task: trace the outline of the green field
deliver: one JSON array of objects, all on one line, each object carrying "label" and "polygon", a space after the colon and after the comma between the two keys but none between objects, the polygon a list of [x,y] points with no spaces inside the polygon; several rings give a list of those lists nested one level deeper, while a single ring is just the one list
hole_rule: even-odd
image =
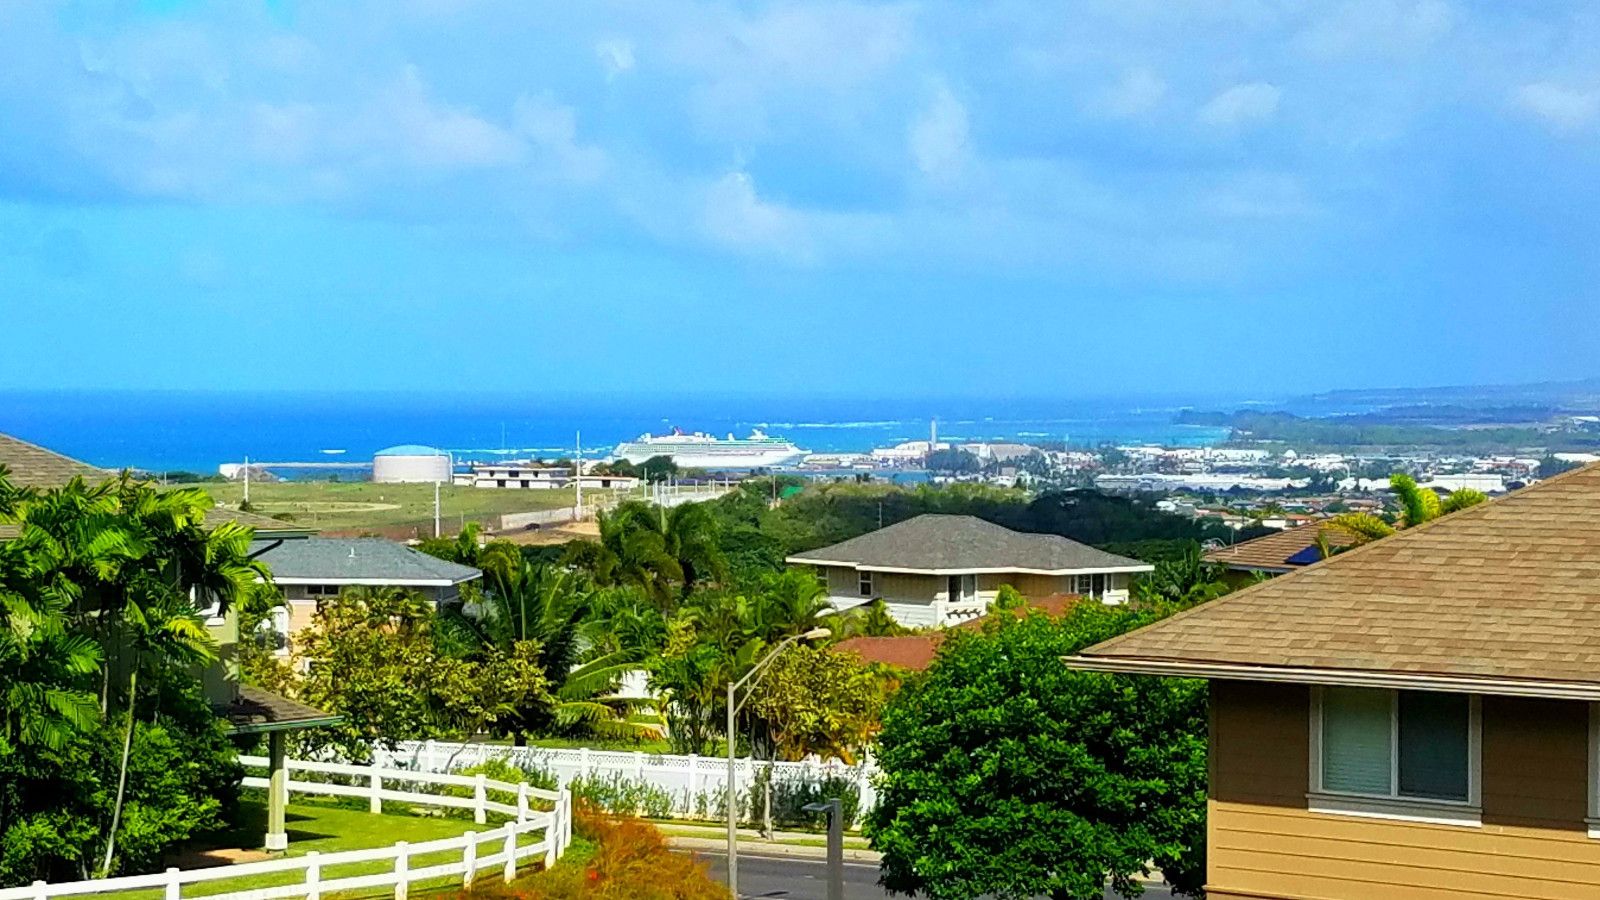
[{"label": "green field", "polygon": [[[431,523],[434,512],[434,486],[430,484],[378,484],[365,482],[298,481],[294,482],[256,482],[250,486],[250,500],[256,513],[287,519],[296,523],[322,529],[346,529]],[[573,490],[499,490],[445,485],[440,489],[444,531],[454,533],[467,521],[480,521],[502,514],[570,507],[576,502]],[[208,483],[196,485],[206,490],[216,502],[235,508],[243,498],[242,483]],[[598,491],[585,491],[586,501],[600,499]]]}]

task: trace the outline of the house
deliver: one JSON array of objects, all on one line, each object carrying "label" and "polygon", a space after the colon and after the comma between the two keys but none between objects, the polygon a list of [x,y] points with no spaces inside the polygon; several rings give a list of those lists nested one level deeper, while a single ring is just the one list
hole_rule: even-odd
[{"label": "house", "polygon": [[1235,586],[1247,583],[1258,574],[1273,576],[1290,572],[1321,560],[1323,556],[1322,543],[1332,550],[1343,550],[1355,542],[1349,534],[1337,528],[1327,527],[1319,522],[1275,532],[1227,546],[1207,551],[1204,556],[1205,561],[1221,566],[1226,570],[1225,580]]},{"label": "house", "polygon": [[461,585],[483,577],[479,569],[442,560],[405,545],[382,538],[341,538],[312,536],[286,539],[268,538],[256,540],[252,553],[272,571],[273,580],[282,590],[287,605],[274,610],[273,626],[280,654],[287,654],[289,636],[312,624],[318,603],[350,586],[399,587],[418,592],[436,604],[459,602]]},{"label": "house", "polygon": [[1127,600],[1133,574],[1152,571],[1153,566],[1084,545],[1057,535],[1020,533],[972,516],[927,514],[830,546],[787,557],[788,564],[814,566],[825,581],[833,607],[843,610],[880,598],[897,622],[912,627],[953,625],[983,615],[1003,585],[1009,584],[1028,598],[1070,593],[1094,597],[1110,604]]},{"label": "house", "polygon": [[1600,466],[1589,466],[1331,557],[1085,650],[1066,664],[1087,671],[1209,679],[1208,894],[1213,900],[1347,898],[1564,898],[1600,896],[1600,579]]}]

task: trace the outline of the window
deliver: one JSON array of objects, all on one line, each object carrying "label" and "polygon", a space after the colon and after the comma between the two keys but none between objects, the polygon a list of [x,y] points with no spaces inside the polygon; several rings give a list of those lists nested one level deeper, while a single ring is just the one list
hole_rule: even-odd
[{"label": "window", "polygon": [[970,602],[976,599],[976,575],[972,574],[948,576],[947,591],[947,599],[951,602]]},{"label": "window", "polygon": [[874,584],[873,573],[866,571],[858,572],[858,589],[860,597],[872,597],[874,593]]},{"label": "window", "polygon": [[[1321,811],[1405,817],[1407,812],[1420,812],[1431,822],[1439,810],[1471,810],[1471,816],[1445,815],[1440,820],[1476,825],[1478,796],[1479,721],[1477,699],[1464,694],[1330,687],[1315,691],[1312,712],[1312,808]],[[1377,802],[1344,803],[1345,797]]]},{"label": "window", "polygon": [[1094,573],[1090,574],[1080,574],[1076,576],[1075,592],[1081,595],[1095,597],[1101,596],[1106,592],[1107,578],[1106,573]]},{"label": "window", "polygon": [[340,592],[340,586],[336,585],[322,584],[307,584],[304,589],[306,596],[311,598],[330,597],[337,596]]}]

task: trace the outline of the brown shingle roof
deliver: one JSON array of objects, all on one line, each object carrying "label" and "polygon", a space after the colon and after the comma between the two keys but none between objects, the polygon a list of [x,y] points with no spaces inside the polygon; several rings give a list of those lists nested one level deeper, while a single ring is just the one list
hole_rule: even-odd
[{"label": "brown shingle roof", "polygon": [[64,485],[75,477],[81,476],[91,481],[99,481],[112,476],[113,472],[96,467],[11,436],[0,433],[0,463],[10,470],[9,478],[14,486],[46,488]]},{"label": "brown shingle roof", "polygon": [[1289,558],[1315,545],[1320,531],[1326,529],[1328,544],[1335,549],[1346,547],[1353,543],[1348,534],[1318,522],[1271,533],[1230,546],[1207,552],[1203,557],[1208,561],[1238,570],[1275,572],[1279,573],[1292,571],[1305,563],[1289,563]]},{"label": "brown shingle roof", "polygon": [[1123,660],[1127,671],[1162,671],[1162,665],[1208,665],[1438,676],[1463,679],[1530,680],[1567,684],[1587,690],[1600,687],[1600,464],[1592,464],[1493,501],[1444,517],[1227,596],[1083,651],[1085,659]]},{"label": "brown shingle roof", "polygon": [[325,712],[266,690],[248,685],[241,685],[233,702],[217,707],[217,712],[229,723],[230,729],[236,733],[258,733],[282,730],[290,730],[335,724],[342,720],[342,716]]}]

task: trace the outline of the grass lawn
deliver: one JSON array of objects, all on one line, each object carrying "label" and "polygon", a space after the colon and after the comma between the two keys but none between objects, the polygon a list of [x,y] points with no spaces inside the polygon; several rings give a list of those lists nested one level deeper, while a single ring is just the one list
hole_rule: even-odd
[{"label": "grass lawn", "polygon": [[[295,797],[288,809],[289,856],[301,856],[312,850],[324,854],[389,846],[400,840],[415,843],[457,837],[470,830],[487,831],[499,827],[505,820],[492,814],[487,825],[475,825],[469,817],[418,814],[404,803],[386,803],[383,815],[373,815],[363,806],[342,805],[334,798]],[[241,826],[195,842],[197,849],[258,848],[264,843],[266,811],[261,791],[246,791],[241,804]],[[303,871],[225,879],[183,887],[184,896],[203,896],[303,882]],[[392,860],[322,867],[323,880],[392,871]],[[460,860],[460,850],[411,856],[410,865],[412,869]],[[458,879],[411,884],[412,892],[460,889]],[[392,896],[392,886],[338,895],[343,897]],[[480,870],[477,879],[499,881],[499,870]],[[522,846],[540,842],[542,835],[538,831],[519,840]],[[128,898],[159,897],[160,891],[128,892]],[[499,847],[481,846],[480,855],[497,852]],[[525,860],[521,865],[530,872],[535,860]]]},{"label": "grass lawn", "polygon": [[[251,484],[251,502],[258,513],[271,516],[289,515],[295,523],[326,529],[345,529],[431,522],[433,515],[433,484],[378,484],[367,482],[294,481]],[[498,490],[448,485],[440,488],[444,528],[448,534],[457,531],[465,521],[478,521],[504,513],[527,512],[573,506],[576,498],[572,490]],[[207,483],[199,485],[218,503],[235,508],[244,496],[242,483]],[[586,502],[601,497],[600,491],[586,491]]]}]

